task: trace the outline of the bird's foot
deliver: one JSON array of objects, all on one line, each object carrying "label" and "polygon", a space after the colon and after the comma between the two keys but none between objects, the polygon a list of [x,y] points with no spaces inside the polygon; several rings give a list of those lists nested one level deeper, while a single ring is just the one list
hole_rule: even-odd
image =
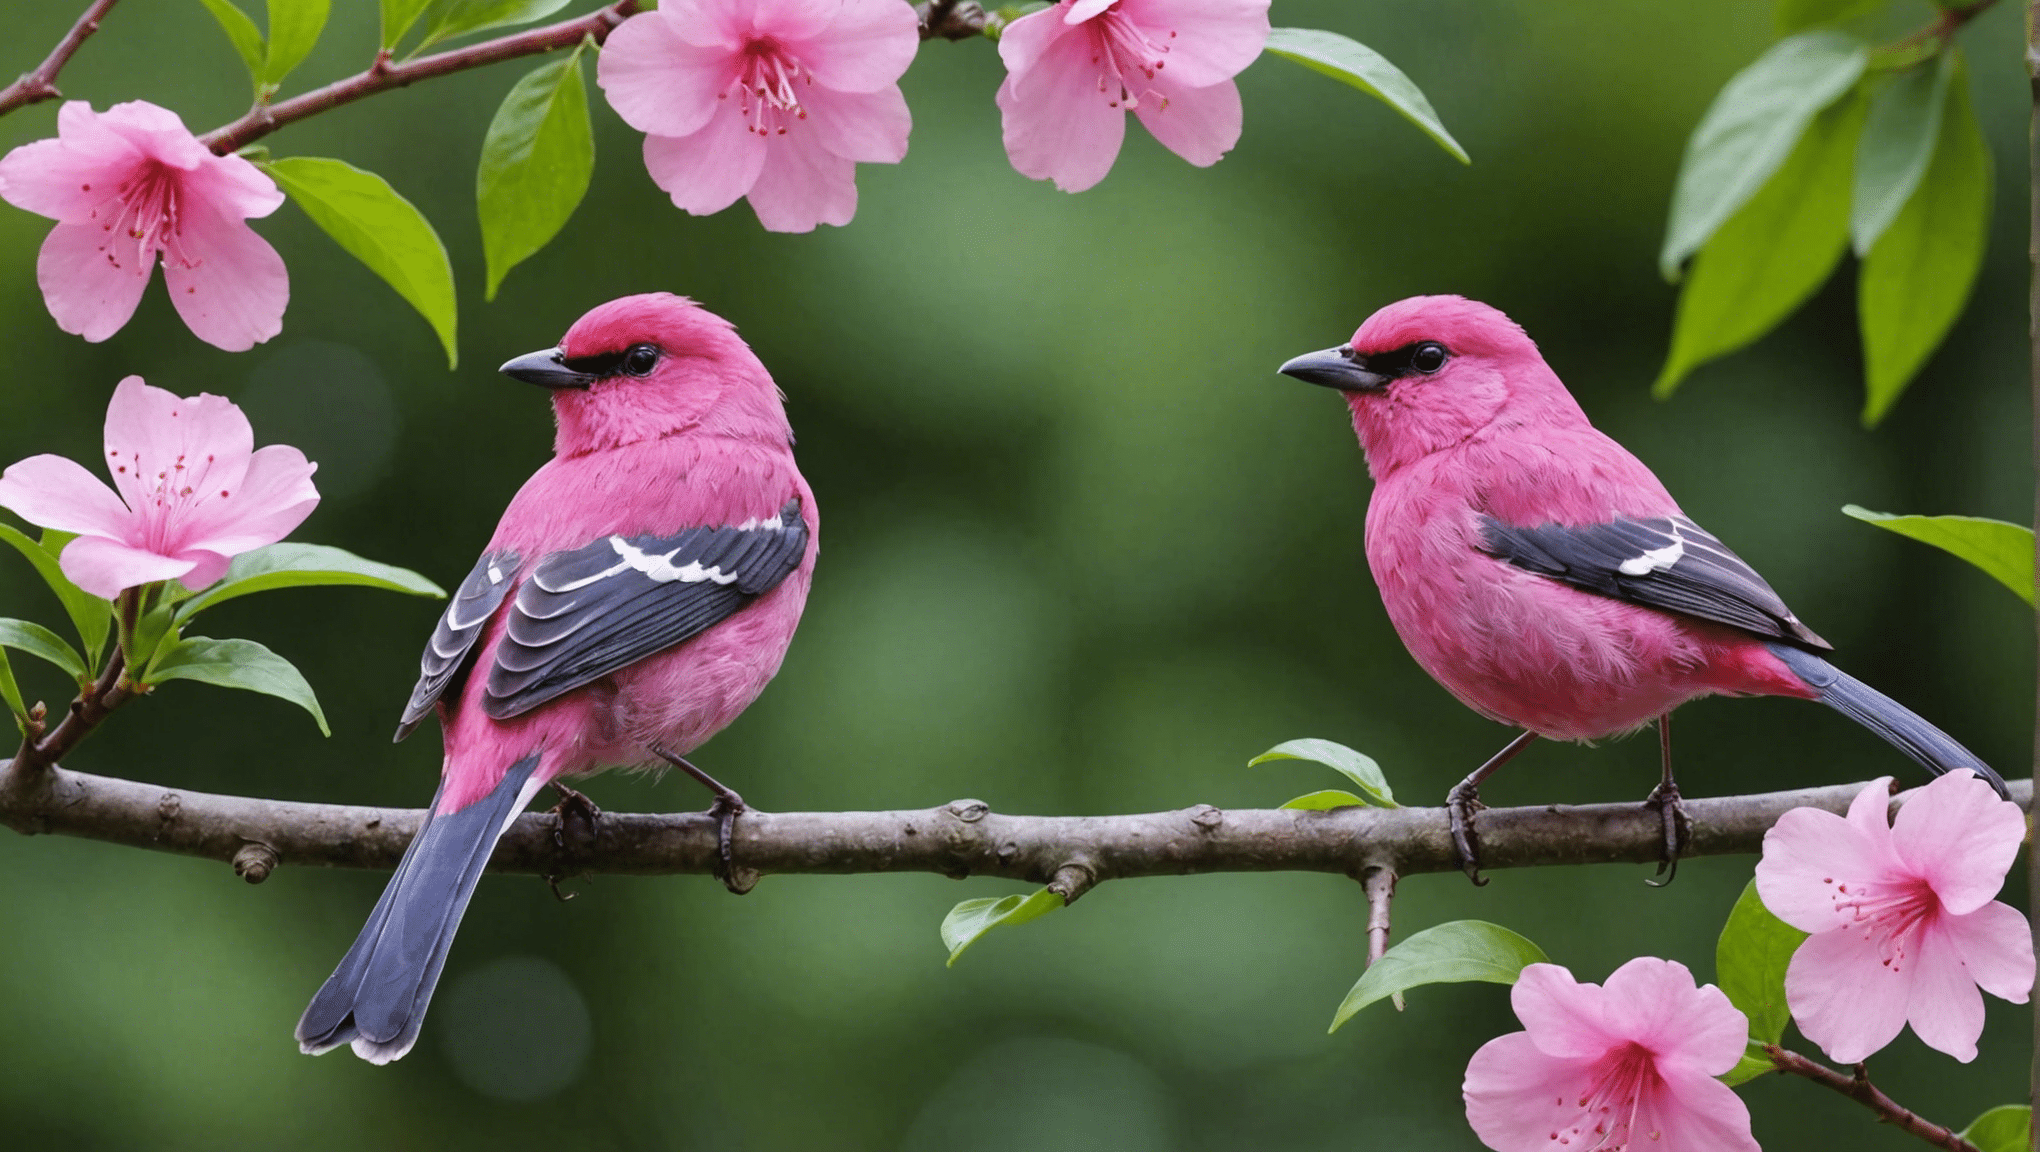
[{"label": "bird's foot", "polygon": [[740,795],[681,756],[654,745],[649,750],[688,774],[712,793],[715,799],[705,813],[718,821],[718,861],[713,873],[732,894],[741,895],[748,893],[759,879],[758,873],[749,869],[738,870],[733,861],[733,840],[736,817],[749,809]]},{"label": "bird's foot", "polygon": [[1469,782],[1462,782],[1449,792],[1446,802],[1453,844],[1462,868],[1470,881],[1477,886],[1484,886],[1489,882],[1479,872],[1480,856],[1479,839],[1474,819],[1475,813],[1484,808],[1478,797],[1478,788]]},{"label": "bird's foot", "polygon": [[559,797],[559,802],[550,810],[559,818],[553,833],[556,847],[564,852],[575,853],[593,848],[598,835],[598,821],[602,813],[599,807],[586,795],[558,781],[553,781],[550,785]]},{"label": "bird's foot", "polygon": [[1684,807],[1681,794],[1675,782],[1667,778],[1649,793],[1644,806],[1656,810],[1660,817],[1663,836],[1660,861],[1656,875],[1664,879],[1647,879],[1646,883],[1654,887],[1665,887],[1675,879],[1678,863],[1692,836],[1692,823]]}]

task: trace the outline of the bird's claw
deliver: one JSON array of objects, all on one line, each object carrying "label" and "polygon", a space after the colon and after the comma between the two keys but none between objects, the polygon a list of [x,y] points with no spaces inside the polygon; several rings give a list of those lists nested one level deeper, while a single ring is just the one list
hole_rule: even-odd
[{"label": "bird's claw", "polygon": [[1662,831],[1661,857],[1656,875],[1664,879],[1647,879],[1646,883],[1654,887],[1667,887],[1676,877],[1677,865],[1692,837],[1692,822],[1684,807],[1681,793],[1674,781],[1666,779],[1653,789],[1645,801],[1645,806],[1656,810],[1660,816]]},{"label": "bird's claw", "polygon": [[560,798],[558,802],[551,810],[558,818],[553,834],[555,846],[564,852],[577,853],[593,846],[598,836],[598,820],[602,813],[599,807],[586,795],[555,780],[551,785]]},{"label": "bird's claw", "polygon": [[713,873],[733,895],[747,894],[756,885],[758,874],[750,869],[739,871],[734,864],[733,843],[734,828],[737,816],[749,810],[739,794],[724,787],[716,796],[706,814],[717,819],[718,861]]},{"label": "bird's claw", "polygon": [[1479,801],[1477,788],[1463,782],[1448,793],[1446,804],[1449,818],[1452,841],[1461,866],[1471,883],[1477,886],[1484,886],[1489,882],[1479,872],[1480,858],[1479,838],[1473,815],[1486,806]]}]

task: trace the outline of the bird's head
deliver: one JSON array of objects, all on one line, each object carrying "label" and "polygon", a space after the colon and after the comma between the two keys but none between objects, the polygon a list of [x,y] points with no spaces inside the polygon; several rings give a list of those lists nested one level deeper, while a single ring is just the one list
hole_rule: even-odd
[{"label": "bird's head", "polygon": [[1411,297],[1386,306],[1367,318],[1347,344],[1297,357],[1281,366],[1282,374],[1340,390],[1345,396],[1372,472],[1378,479],[1429,454],[1457,444],[1499,420],[1584,422],[1584,417],[1523,330],[1498,309],[1457,295]]},{"label": "bird's head", "polygon": [[781,394],[764,367],[728,322],[680,296],[654,293],[619,298],[594,308],[573,324],[557,347],[518,357],[501,366],[503,374],[552,389],[557,422],[556,452],[564,457],[692,431],[785,446],[792,441]]}]

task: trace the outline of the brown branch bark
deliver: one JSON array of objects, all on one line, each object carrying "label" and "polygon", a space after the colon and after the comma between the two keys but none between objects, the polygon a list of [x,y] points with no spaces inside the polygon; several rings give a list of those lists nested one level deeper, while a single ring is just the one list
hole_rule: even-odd
[{"label": "brown branch bark", "polygon": [[55,83],[57,75],[86,39],[98,30],[101,20],[118,0],[94,0],[40,65],[21,76],[0,92],[0,116],[26,105],[62,97]]},{"label": "brown branch bark", "polygon": [[1978,1148],[1948,1128],[1928,1121],[1898,1104],[1869,1081],[1864,1064],[1856,1064],[1853,1075],[1846,1074],[1792,1051],[1775,1045],[1765,1045],[1763,1050],[1781,1072],[1802,1077],[1849,1097],[1876,1113],[1880,1122],[1890,1124],[1935,1146],[1954,1152],[1981,1152]]}]

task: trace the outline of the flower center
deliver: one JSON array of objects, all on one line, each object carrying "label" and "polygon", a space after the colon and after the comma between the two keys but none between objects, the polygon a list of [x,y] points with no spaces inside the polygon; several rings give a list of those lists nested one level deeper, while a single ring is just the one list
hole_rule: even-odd
[{"label": "flower center", "polygon": [[102,249],[116,265],[121,266],[114,249],[121,235],[134,242],[135,260],[142,266],[152,265],[156,252],[163,251],[185,268],[195,267],[200,261],[188,255],[182,242],[181,184],[178,173],[162,164],[149,162],[139,166],[118,188],[119,213],[103,227],[115,236]]},{"label": "flower center", "polygon": [[1895,973],[1902,971],[1917,952],[1917,943],[1924,927],[1940,913],[1940,901],[1928,882],[1920,877],[1900,876],[1883,881],[1838,883],[1830,879],[1830,897],[1836,910],[1850,917],[1865,940],[1876,944],[1885,966]]},{"label": "flower center", "polygon": [[[1577,1110],[1572,1125],[1555,1129],[1548,1136],[1552,1147],[1571,1152],[1624,1152],[1640,1134],[1647,1142],[1662,1142],[1662,1131],[1637,1132],[1639,1119],[1646,1113],[1662,1082],[1649,1049],[1633,1042],[1604,1054],[1593,1066],[1594,1078],[1585,1091],[1569,1102]],[[1559,1096],[1554,1103],[1563,1109],[1569,1100]]]},{"label": "flower center", "polygon": [[184,529],[195,512],[212,498],[232,499],[230,490],[215,488],[209,474],[217,459],[212,453],[197,459],[183,453],[164,461],[145,461],[138,451],[107,448],[108,461],[118,480],[133,476],[140,499],[131,510],[141,519],[143,540],[130,542],[166,557],[182,552]]},{"label": "flower center", "polygon": [[1110,106],[1138,109],[1142,98],[1150,97],[1159,101],[1157,108],[1165,108],[1168,102],[1148,84],[1165,66],[1165,56],[1170,50],[1167,41],[1176,38],[1177,33],[1170,29],[1162,43],[1157,44],[1148,33],[1119,11],[1116,5],[1087,22],[1093,48],[1092,61],[1099,69],[1098,90],[1105,95]]},{"label": "flower center", "polygon": [[[806,119],[807,114],[800,102],[797,85],[812,84],[812,76],[775,40],[768,37],[751,40],[745,48],[738,76],[730,87],[738,96],[740,110],[749,122],[747,129],[762,136],[785,135],[790,120]],[[721,98],[727,98],[730,92],[725,90]]]}]

